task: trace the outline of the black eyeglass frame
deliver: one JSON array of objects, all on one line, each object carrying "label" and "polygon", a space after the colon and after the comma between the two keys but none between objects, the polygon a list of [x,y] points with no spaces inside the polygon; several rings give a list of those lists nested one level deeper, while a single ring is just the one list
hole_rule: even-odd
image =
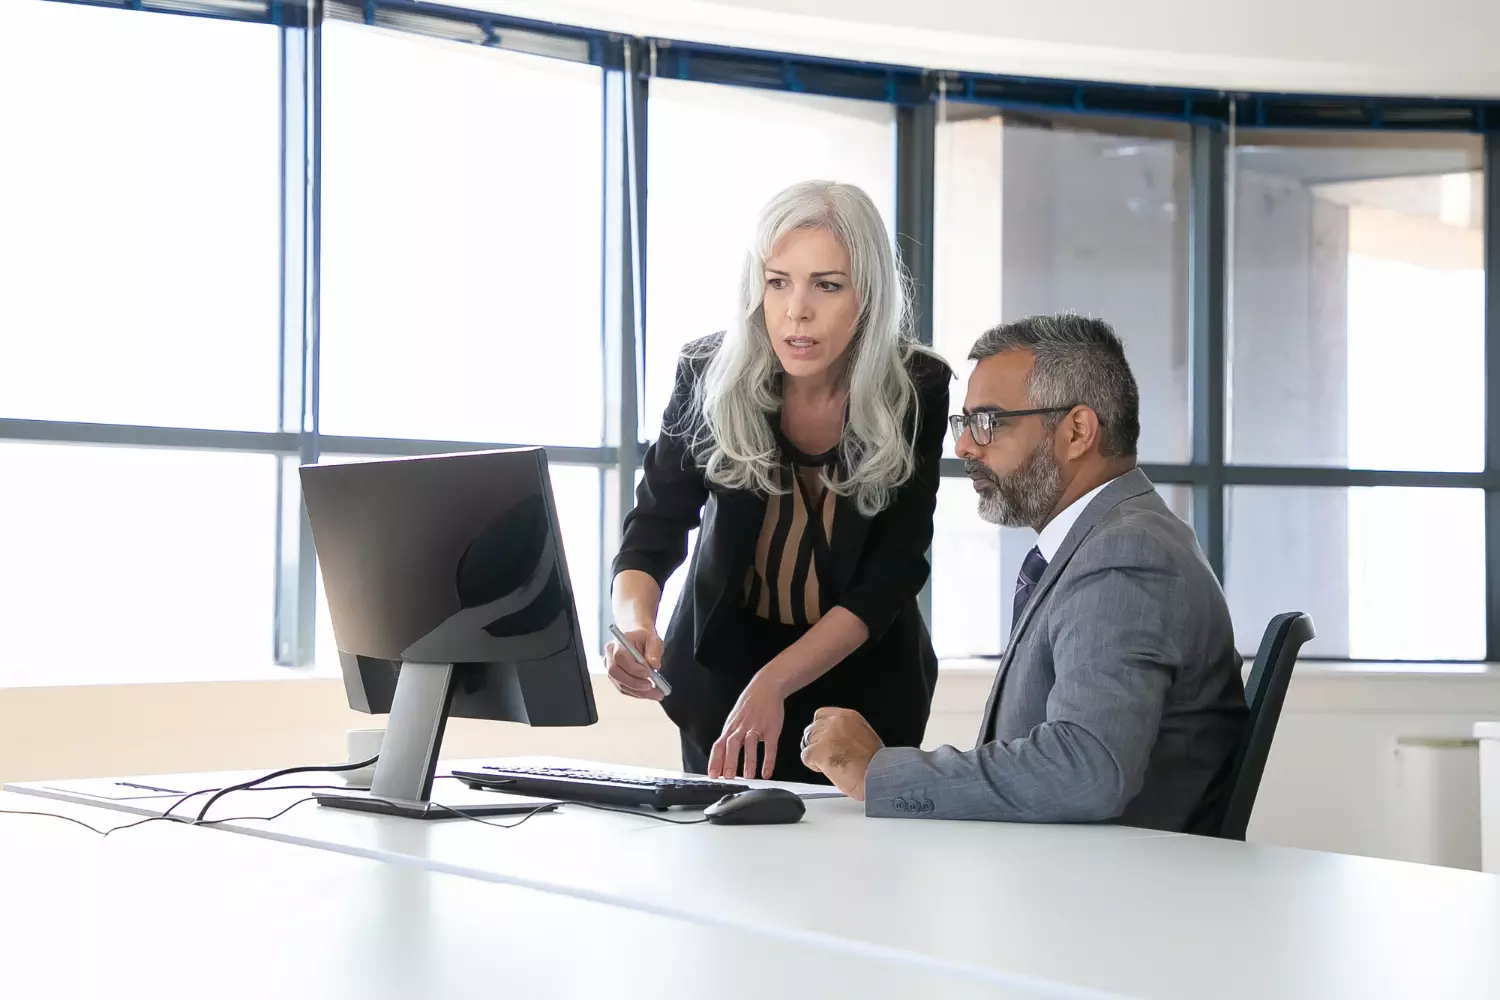
[{"label": "black eyeglass frame", "polygon": [[[1052,413],[1067,413],[1083,404],[1076,403],[1065,406],[1044,407],[1019,410],[1006,410],[990,407],[980,408],[965,414],[953,414],[948,417],[949,426],[956,444],[960,439],[967,428],[977,446],[984,446],[992,443],[994,427],[1001,421],[1007,419]],[[988,418],[982,422],[985,424],[981,437],[981,417]]]}]

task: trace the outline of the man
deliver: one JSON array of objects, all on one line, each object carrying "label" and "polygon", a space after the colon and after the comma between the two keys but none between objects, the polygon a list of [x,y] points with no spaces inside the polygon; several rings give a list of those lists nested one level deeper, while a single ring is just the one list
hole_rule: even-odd
[{"label": "man", "polygon": [[1000,664],[974,750],[884,748],[857,712],[823,708],[804,734],[804,762],[866,805],[867,815],[1039,822],[1117,821],[1128,825],[1187,832],[1210,828],[1226,792],[1227,766],[1248,720],[1237,654],[1224,595],[1188,527],[1171,513],[1136,463],[1139,393],[1119,339],[1104,321],[1062,315],[1031,318],[985,332],[969,355],[977,364],[969,380],[963,417],[951,417],[960,455],[978,493],[979,514],[988,522],[1040,532],[1017,580],[1010,642]]}]

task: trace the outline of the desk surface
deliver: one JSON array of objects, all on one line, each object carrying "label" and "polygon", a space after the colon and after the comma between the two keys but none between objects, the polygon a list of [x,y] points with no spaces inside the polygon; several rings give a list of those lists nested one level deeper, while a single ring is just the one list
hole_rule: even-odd
[{"label": "desk surface", "polygon": [[[303,806],[274,823],[228,824],[240,832],[490,881],[526,886],[725,928],[783,935],[827,948],[857,946],[888,957],[940,965],[970,977],[1009,975],[1156,1000],[1256,997],[1360,998],[1500,995],[1500,879],[1479,873],[1105,826],[1044,826],[868,819],[848,800],[810,801],[804,822],[786,827],[671,826],[642,818],[565,807],[506,832],[463,820],[426,823]],[[272,791],[230,799],[234,811],[271,812],[298,793]],[[211,787],[219,775],[179,778],[196,787]]]},{"label": "desk surface", "polygon": [[[1019,1000],[1086,998],[1090,995],[1042,984],[1032,988],[963,976],[936,966],[695,924],[558,895],[164,823],[118,832],[107,839],[53,819],[0,814],[0,955],[0,996],[99,997],[120,995],[123,983],[150,997],[313,998],[320,1000],[443,1000],[492,996],[699,999],[711,983],[713,996],[754,1000],[795,995],[895,998],[930,996]],[[126,821],[115,811],[49,802],[48,811],[65,812],[102,829]],[[36,798],[0,793],[0,809],[35,809]]]}]

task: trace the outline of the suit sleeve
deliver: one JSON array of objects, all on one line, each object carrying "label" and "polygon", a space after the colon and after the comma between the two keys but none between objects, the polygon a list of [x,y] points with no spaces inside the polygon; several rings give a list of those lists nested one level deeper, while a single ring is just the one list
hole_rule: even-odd
[{"label": "suit sleeve", "polygon": [[875,755],[866,779],[867,815],[1030,822],[1102,822],[1118,817],[1140,789],[1159,728],[1169,686],[1181,663],[1180,641],[1187,628],[1186,609],[1192,606],[1184,578],[1165,557],[1141,559],[1138,546],[1132,557],[1107,560],[1050,593],[1046,622],[1052,633],[1054,683],[1046,707],[1046,720],[1020,739],[990,742],[963,753],[948,745],[930,752],[904,748],[885,748]]},{"label": "suit sleeve", "polygon": [[891,504],[872,519],[862,554],[848,590],[839,603],[864,623],[873,642],[890,625],[903,605],[917,596],[931,572],[927,554],[931,544],[943,444],[949,405],[949,368],[936,360],[917,381],[917,406],[916,461],[912,477],[896,490]]},{"label": "suit sleeve", "polygon": [[612,564],[611,580],[623,570],[638,570],[650,574],[661,587],[686,558],[689,533],[699,525],[708,485],[683,436],[684,417],[692,403],[693,385],[698,373],[692,363],[683,358],[678,365],[672,395],[664,415],[657,440],[649,446],[643,459],[641,480],[636,489],[636,504],[624,519],[620,548]]}]

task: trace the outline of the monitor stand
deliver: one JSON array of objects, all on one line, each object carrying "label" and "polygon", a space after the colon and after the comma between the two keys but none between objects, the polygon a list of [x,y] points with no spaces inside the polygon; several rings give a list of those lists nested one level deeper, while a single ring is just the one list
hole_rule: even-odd
[{"label": "monitor stand", "polygon": [[430,798],[439,753],[458,672],[454,664],[401,663],[391,710],[369,793],[341,792],[318,793],[315,797],[320,805],[418,819],[457,819],[460,814],[472,817],[526,813],[550,806],[532,798],[507,801],[505,796],[498,796],[498,801],[455,805],[435,805]]}]

